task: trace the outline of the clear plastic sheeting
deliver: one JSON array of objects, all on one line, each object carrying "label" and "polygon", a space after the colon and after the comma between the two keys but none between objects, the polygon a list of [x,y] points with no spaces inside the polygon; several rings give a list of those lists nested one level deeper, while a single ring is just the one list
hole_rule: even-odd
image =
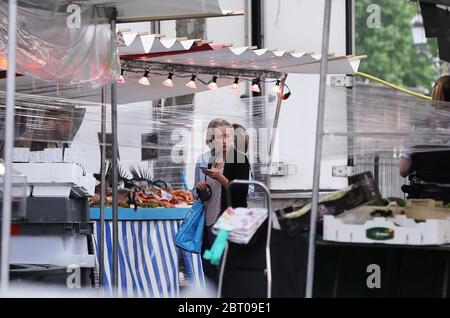
[{"label": "clear plastic sheeting", "polygon": [[[27,186],[27,177],[20,173],[20,172],[13,169],[12,172],[12,203],[11,207],[12,209],[11,214],[12,220],[17,221],[23,221],[26,216],[26,208]],[[5,167],[3,163],[4,162],[0,162],[0,206],[4,205],[3,204],[4,179]],[[0,213],[0,223],[3,217]]]},{"label": "clear plastic sheeting", "polygon": [[[44,97],[36,95],[16,94],[15,100],[16,104],[15,131],[15,147],[24,147],[33,150],[37,150],[36,148],[46,147],[50,148],[57,147],[58,143],[72,141],[78,130],[83,120],[86,109],[82,107],[78,107],[78,101]],[[6,96],[5,92],[0,91],[0,127],[1,131],[0,150],[3,155],[3,135],[5,112],[5,106]],[[87,106],[87,103],[82,104]]]},{"label": "clear plastic sheeting", "polygon": [[[205,142],[207,126],[212,119],[222,118],[233,124],[241,124],[249,134],[248,156],[253,168],[253,177],[257,180],[264,180],[264,176],[260,176],[261,167],[266,167],[269,159],[269,148],[277,99],[273,96],[240,99],[238,94],[225,101],[212,103],[207,99],[200,99],[189,104],[174,106],[153,107],[151,101],[124,105],[118,105],[119,174],[127,178],[132,178],[131,170],[137,170],[149,175],[154,179],[164,181],[175,188],[182,188],[184,184],[180,172],[185,174],[189,188],[193,186],[195,164],[199,156],[209,150]],[[100,169],[101,104],[34,95],[16,94],[16,132],[15,147],[27,148],[33,151],[40,151],[46,148],[72,148],[80,151],[80,163],[88,172],[98,173]],[[111,147],[110,124],[110,105],[106,105],[107,115],[107,157]],[[5,96],[3,92],[0,96],[0,127],[4,126]]]},{"label": "clear plastic sheeting", "polygon": [[226,10],[222,10],[218,0],[167,0],[163,1],[159,0],[83,0],[84,3],[110,8],[115,7],[118,12],[118,22],[134,22],[154,20],[169,20],[186,18],[205,17],[219,16],[231,13]]},{"label": "clear plastic sheeting", "polygon": [[327,92],[325,116],[323,155],[326,158],[347,158],[350,154],[357,158],[366,158],[375,156],[396,157],[403,151],[413,152],[426,151],[448,151],[450,146],[450,103],[426,101],[418,98],[406,96],[390,89],[364,85],[359,85],[351,89],[344,89],[337,87],[330,87]]},{"label": "clear plastic sheeting", "polygon": [[[109,21],[106,17],[104,9],[98,7],[78,4],[72,4],[65,1],[22,0],[18,2],[17,23],[17,44],[16,57],[17,71],[33,78],[56,84],[89,84],[93,87],[99,87],[118,79],[120,72],[120,66],[115,41],[115,35],[111,32]],[[0,58],[4,67],[7,63],[6,53],[8,41],[7,33],[8,25],[8,8],[7,1],[2,0],[0,8]]]}]

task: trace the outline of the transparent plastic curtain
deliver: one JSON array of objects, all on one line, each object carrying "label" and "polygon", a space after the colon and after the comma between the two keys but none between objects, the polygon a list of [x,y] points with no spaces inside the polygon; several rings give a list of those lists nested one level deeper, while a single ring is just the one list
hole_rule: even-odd
[{"label": "transparent plastic curtain", "polygon": [[[199,156],[209,150],[205,142],[207,127],[211,119],[222,118],[233,124],[240,124],[245,128],[249,136],[248,156],[254,172],[254,178],[258,180],[261,167],[266,167],[269,157],[269,147],[277,98],[270,96],[240,99],[238,95],[234,101],[196,102],[192,104],[166,107],[153,107],[150,101],[124,105],[118,105],[118,123],[119,163],[121,173],[128,178],[132,177],[129,169],[133,167],[147,170],[154,175],[172,175],[176,177],[169,181],[174,188],[182,188],[182,181],[178,176],[182,169],[186,175],[190,186],[192,186],[195,165]],[[101,104],[58,98],[24,94],[16,94],[16,116],[15,147],[23,147],[35,151],[56,147],[69,147],[78,149],[82,154],[80,163],[91,173],[98,173],[100,169],[100,149],[99,136],[101,129]],[[0,91],[0,126],[4,126],[5,94]],[[110,112],[107,106],[107,133],[110,134]],[[107,142],[107,147],[111,145]]]},{"label": "transparent plastic curtain", "polygon": [[[120,65],[114,40],[115,36],[111,31],[104,9],[94,6],[68,3],[64,1],[21,0],[18,4],[17,23],[17,71],[33,78],[56,84],[84,84],[97,87],[107,84],[117,79],[120,74]],[[6,51],[8,40],[7,36],[8,16],[8,1],[2,0],[0,4],[0,54],[1,66],[7,65]]]},{"label": "transparent plastic curtain", "polygon": [[402,151],[414,152],[429,151],[448,151],[450,146],[450,103],[429,101],[423,100],[416,97],[411,97],[388,88],[359,84],[352,89],[344,89],[336,87],[328,88],[326,104],[323,157],[332,159],[343,158],[352,155],[356,158],[366,158],[380,155],[397,158]]},{"label": "transparent plastic curtain", "polygon": [[84,0],[88,3],[112,6],[111,5],[117,6],[118,12],[118,18],[123,19],[139,17],[165,17],[197,15],[204,13],[211,13],[220,14],[223,12],[220,5],[220,0],[168,0],[164,1],[158,0]]}]

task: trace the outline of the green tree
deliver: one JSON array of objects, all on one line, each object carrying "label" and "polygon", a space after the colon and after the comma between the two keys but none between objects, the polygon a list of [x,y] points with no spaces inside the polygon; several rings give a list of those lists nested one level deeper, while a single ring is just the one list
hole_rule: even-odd
[{"label": "green tree", "polygon": [[[413,18],[420,9],[417,3],[405,0],[355,0],[355,37],[357,55],[367,54],[368,58],[361,63],[360,71],[379,77],[395,84],[410,87],[430,90],[438,74],[432,62],[427,58],[418,54],[413,43],[412,34],[410,23]],[[437,47],[435,39],[428,39],[427,50],[437,57]],[[374,5],[378,6],[380,16],[380,25],[374,26],[372,22],[377,9]]]}]

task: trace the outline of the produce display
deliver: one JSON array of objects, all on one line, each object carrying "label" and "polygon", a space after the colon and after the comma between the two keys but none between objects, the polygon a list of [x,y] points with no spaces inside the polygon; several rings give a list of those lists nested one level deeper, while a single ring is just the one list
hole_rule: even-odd
[{"label": "produce display", "polygon": [[[118,196],[118,206],[122,208],[166,208],[185,207],[193,204],[194,200],[191,191],[180,189],[174,189],[164,181],[160,180],[153,180],[148,170],[140,167],[128,167],[132,178],[128,178],[128,174],[118,165],[119,183]],[[112,164],[108,162],[106,168],[106,173],[105,178],[106,182],[105,197],[105,206],[112,206],[112,191],[111,187],[112,179]],[[99,174],[93,174],[98,182],[95,191],[95,195],[89,199],[90,206],[100,206],[101,179]]]},{"label": "produce display", "polygon": [[[119,193],[118,206],[124,208],[156,208],[160,207],[167,208],[173,208],[182,205],[191,205],[194,200],[191,192],[186,190],[180,189],[177,190],[169,188],[165,189],[154,187],[145,190],[139,189],[119,189]],[[90,206],[100,206],[100,195],[97,191],[94,196],[90,198]],[[112,206],[112,195],[111,191],[107,191],[105,198],[105,206]]]}]

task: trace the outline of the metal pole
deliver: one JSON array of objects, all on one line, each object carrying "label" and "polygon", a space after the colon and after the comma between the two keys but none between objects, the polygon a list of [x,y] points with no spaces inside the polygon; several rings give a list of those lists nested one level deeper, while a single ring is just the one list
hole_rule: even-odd
[{"label": "metal pole", "polygon": [[[113,215],[113,262],[112,267],[113,271],[112,280],[113,291],[117,296],[118,286],[118,252],[119,248],[118,241],[118,161],[117,121],[117,83],[113,82],[111,85],[111,119],[112,141],[112,172],[113,176],[112,185],[112,193],[113,201],[112,205]],[[111,21],[111,29],[114,35],[116,34],[116,19],[117,13],[115,9]]]},{"label": "metal pole", "polygon": [[160,21],[151,21],[151,33],[156,34],[161,33],[160,28]]},{"label": "metal pole", "polygon": [[105,208],[105,192],[106,184],[105,171],[106,149],[106,86],[102,87],[101,104],[101,163],[100,168],[101,180],[100,203],[100,247],[99,270],[100,273],[99,278],[100,289],[104,287],[104,272],[105,232],[105,218],[104,214]]},{"label": "metal pole", "polygon": [[267,186],[270,190],[271,186],[271,167],[273,156],[273,152],[276,136],[281,108],[282,101],[283,99],[284,89],[284,85],[287,77],[287,73],[285,73],[280,83],[280,93],[277,97],[277,103],[274,120],[270,143],[269,148],[269,159],[267,165]]},{"label": "metal pole", "polygon": [[226,263],[227,259],[228,251],[228,246],[229,248],[228,242],[227,242],[225,247],[221,265],[220,270],[218,287],[217,292],[217,298],[221,298],[222,294],[223,280]]},{"label": "metal pole", "polygon": [[[354,0],[347,0],[345,5],[346,9],[346,55],[353,55],[355,50],[354,51],[355,43],[355,25],[354,12],[355,4]],[[354,130],[353,115],[353,109],[352,98],[353,97],[349,96],[351,91],[354,87],[349,87],[346,95],[346,99],[347,121],[349,126],[348,129],[349,136],[347,141],[348,145],[348,156],[347,165],[354,167],[355,163],[353,152],[354,141],[353,134]]]},{"label": "metal pole", "polygon": [[379,166],[379,159],[380,159],[378,155],[377,154],[374,158],[374,181],[378,187],[380,183],[380,179]]},{"label": "metal pole", "polygon": [[312,204],[309,241],[307,273],[306,298],[312,298],[314,273],[315,249],[316,223],[319,197],[320,175],[320,171],[322,151],[322,143],[324,120],[325,101],[326,89],[326,81],[328,61],[328,53],[331,15],[331,0],[326,0],[324,12],[324,21],[322,43],[322,50],[320,72],[319,94],[317,118],[316,137],[315,150],[314,171],[312,195]]},{"label": "metal pole", "polygon": [[280,93],[277,97],[277,103],[272,133],[271,136],[269,151],[269,159],[268,163],[270,169],[270,164],[272,163],[273,151],[274,146],[275,142],[276,134],[278,126],[279,119],[283,97],[284,91],[284,85],[287,78],[287,74],[285,74],[282,79],[280,85]]},{"label": "metal pole", "polygon": [[16,35],[17,13],[17,0],[9,0],[8,5],[8,42],[7,55],[8,59],[7,74],[7,89],[6,104],[5,125],[4,158],[5,171],[4,174],[3,197],[2,218],[1,249],[1,273],[0,292],[6,293],[9,286],[9,271],[10,249],[11,212],[12,173],[12,156],[14,140],[15,82],[16,50]]},{"label": "metal pole", "polygon": [[[229,182],[227,189],[226,187],[227,203],[228,206],[232,206],[231,193],[231,187],[236,184],[252,184],[259,185],[263,189],[266,194],[266,204],[268,211],[268,226],[266,244],[265,250],[266,252],[266,259],[267,281],[267,297],[271,299],[272,285],[272,281],[271,258],[270,248],[271,238],[271,232],[273,221],[273,217],[271,201],[271,195],[269,189],[264,183],[257,181],[244,180],[236,179]],[[220,289],[222,286],[223,275],[226,259],[225,258],[222,264],[222,268],[221,273],[219,279],[219,283]],[[220,298],[221,292],[221,288],[218,294]]]}]

